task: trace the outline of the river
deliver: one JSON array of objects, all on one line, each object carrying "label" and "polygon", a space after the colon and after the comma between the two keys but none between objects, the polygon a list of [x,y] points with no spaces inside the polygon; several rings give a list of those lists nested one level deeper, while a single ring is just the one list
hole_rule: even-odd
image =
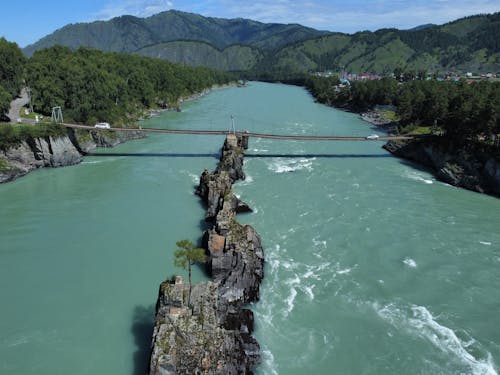
[{"label": "river", "polygon": [[[256,336],[263,349],[263,360],[256,373],[262,374],[496,374],[500,363],[500,229],[500,200],[437,182],[430,174],[389,155],[378,142],[298,142],[251,139],[245,162],[246,181],[235,184],[236,193],[254,208],[254,213],[239,216],[239,221],[252,224],[262,236],[266,254],[266,272],[259,302],[252,306],[256,317]],[[204,209],[192,191],[203,169],[214,169],[223,137],[155,135],[110,149],[97,151],[78,166],[56,169],[42,169],[0,188],[0,374],[144,374],[158,285],[165,278],[182,271],[173,267],[173,250],[178,239],[199,240]],[[230,115],[234,114],[237,128],[258,132],[324,135],[366,135],[378,132],[355,115],[316,104],[304,89],[292,86],[252,83],[248,87],[218,90],[185,106],[182,113],[170,112],[143,122],[143,126],[215,130],[228,128]],[[204,275],[196,269],[194,280],[204,280]]]}]

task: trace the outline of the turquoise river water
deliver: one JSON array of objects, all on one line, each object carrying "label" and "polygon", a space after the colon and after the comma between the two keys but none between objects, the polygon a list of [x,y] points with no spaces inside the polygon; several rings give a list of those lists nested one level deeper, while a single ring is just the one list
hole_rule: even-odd
[{"label": "turquoise river water", "polygon": [[[296,142],[252,139],[245,160],[246,181],[235,184],[236,193],[254,208],[254,213],[239,216],[240,222],[253,224],[262,237],[266,255],[266,272],[259,302],[252,306],[256,317],[256,335],[264,356],[257,374],[497,374],[500,364],[500,200],[439,183],[428,173],[389,155],[378,142]],[[40,170],[0,188],[0,374],[145,374],[158,284],[174,273],[172,252],[178,239],[199,240],[204,209],[193,192],[203,168],[214,169],[223,137],[155,135],[106,150],[99,149],[76,167]],[[167,113],[143,122],[144,126],[214,130],[228,128],[230,114],[234,114],[237,128],[270,133],[331,135],[366,135],[378,132],[355,115],[316,104],[304,89],[292,86],[252,83],[246,88],[221,89],[185,106],[182,113]],[[194,278],[201,281],[205,276],[198,269]]]}]

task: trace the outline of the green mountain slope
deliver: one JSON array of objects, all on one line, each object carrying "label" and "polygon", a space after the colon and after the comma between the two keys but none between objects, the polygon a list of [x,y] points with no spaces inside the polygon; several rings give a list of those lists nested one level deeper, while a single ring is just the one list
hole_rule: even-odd
[{"label": "green mountain slope", "polygon": [[171,10],[146,18],[139,18],[131,16],[124,16],[115,18],[109,21],[100,21],[67,25],[24,49],[24,53],[31,56],[34,51],[58,44],[75,49],[81,46],[86,46],[106,51],[123,52],[134,52],[147,46],[177,40],[194,40],[208,43],[219,49],[223,49],[233,44],[252,45],[264,49],[271,49],[278,48],[290,43],[324,34],[326,33],[299,25],[268,24],[242,19],[227,19],[204,17],[200,15]]},{"label": "green mountain slope", "polygon": [[350,35],[320,31],[294,24],[267,24],[245,19],[231,19],[213,18],[176,11],[168,11],[146,18],[124,16],[105,21],[68,25],[23,50],[29,56],[36,50],[58,44],[75,49],[82,46],[108,51],[135,53],[193,66],[203,65],[212,68],[224,70],[248,70],[259,73],[287,75],[303,72],[331,69],[362,73],[391,74],[395,69],[437,71],[457,70],[479,72],[500,72],[500,13],[467,17],[444,25],[426,25],[409,30],[383,29],[373,32],[365,31]]},{"label": "green mountain slope", "polygon": [[433,25],[410,30],[382,29],[375,32],[360,32],[352,35],[334,34],[300,42],[285,47],[261,63],[258,69],[267,71],[272,68],[277,72],[298,72],[330,69],[356,72],[391,73],[396,69],[437,71],[452,70],[470,70],[478,72],[500,72],[500,12],[490,15],[482,15],[464,18],[442,26]]},{"label": "green mountain slope", "polygon": [[222,51],[207,43],[196,41],[173,41],[171,42],[161,43],[139,49],[135,53],[145,56],[171,61],[172,62],[186,64],[190,66],[208,66],[217,70],[230,71],[243,71],[252,69],[262,58],[263,54],[259,49],[248,46],[236,45],[231,46],[224,49]]}]

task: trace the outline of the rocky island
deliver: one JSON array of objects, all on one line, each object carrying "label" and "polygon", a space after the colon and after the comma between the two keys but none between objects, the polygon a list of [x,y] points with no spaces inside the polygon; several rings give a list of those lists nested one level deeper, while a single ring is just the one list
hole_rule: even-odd
[{"label": "rocky island", "polygon": [[237,212],[250,211],[249,207],[238,199],[232,192],[232,185],[235,181],[244,179],[243,164],[244,150],[247,146],[247,138],[229,134],[223,147],[219,164],[214,172],[204,171],[196,192],[207,206],[205,219],[209,226],[203,235],[202,245],[207,255],[207,268],[212,280],[192,286],[190,306],[185,305],[189,287],[179,276],[160,284],[156,310],[149,375],[182,374],[253,374],[253,368],[260,362],[260,346],[252,336],[254,321],[252,310],[244,308],[247,304],[258,301],[260,284],[264,274],[264,254],[260,237],[252,226],[239,224],[235,219]]}]

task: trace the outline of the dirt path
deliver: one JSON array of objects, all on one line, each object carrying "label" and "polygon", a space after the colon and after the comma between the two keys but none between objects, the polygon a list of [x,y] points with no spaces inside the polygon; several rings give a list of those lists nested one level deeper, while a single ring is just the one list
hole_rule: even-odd
[{"label": "dirt path", "polygon": [[26,88],[23,88],[21,92],[21,97],[17,98],[11,102],[10,109],[8,113],[8,117],[9,117],[11,122],[17,122],[17,119],[20,118],[19,112],[22,107],[28,103],[29,103],[29,99],[28,94]]}]

